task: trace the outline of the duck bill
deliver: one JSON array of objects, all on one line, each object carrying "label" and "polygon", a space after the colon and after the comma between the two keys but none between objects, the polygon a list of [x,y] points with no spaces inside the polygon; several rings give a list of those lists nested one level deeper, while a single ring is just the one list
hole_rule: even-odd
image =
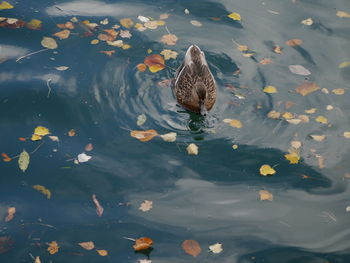
[{"label": "duck bill", "polygon": [[207,110],[205,106],[204,102],[201,102],[200,107],[200,115],[205,116],[206,116],[208,111]]}]

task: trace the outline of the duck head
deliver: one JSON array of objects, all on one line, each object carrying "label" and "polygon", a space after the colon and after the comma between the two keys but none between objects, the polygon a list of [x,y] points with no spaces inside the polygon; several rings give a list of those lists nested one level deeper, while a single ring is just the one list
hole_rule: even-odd
[{"label": "duck head", "polygon": [[204,52],[196,45],[191,45],[187,50],[186,52],[184,64],[187,65],[191,66],[200,67],[203,65],[208,66],[207,62],[205,58]]}]

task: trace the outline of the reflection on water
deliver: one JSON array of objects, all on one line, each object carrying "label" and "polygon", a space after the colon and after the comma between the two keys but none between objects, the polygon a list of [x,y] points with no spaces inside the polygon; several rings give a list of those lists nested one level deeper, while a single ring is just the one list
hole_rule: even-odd
[{"label": "reflection on water", "polygon": [[[152,262],[269,262],[346,262],[350,261],[349,214],[346,209],[349,204],[349,141],[342,134],[350,129],[348,118],[349,67],[339,68],[339,63],[349,60],[349,19],[336,17],[336,10],[350,11],[347,1],[231,1],[170,1],[69,1],[16,3],[14,9],[2,10],[1,17],[14,17],[29,21],[34,18],[44,21],[42,30],[0,28],[0,61],[2,69],[0,73],[1,151],[14,157],[24,149],[32,153],[28,170],[23,174],[17,167],[17,160],[0,163],[0,237],[11,236],[14,241],[13,248],[0,245],[0,262],[33,262],[32,256],[40,256],[42,262],[134,262],[148,257],[132,250],[132,242],[123,238],[152,237],[155,249],[149,254]],[[141,32],[131,27],[132,38],[123,40],[133,46],[126,51],[115,47],[116,53],[111,58],[99,52],[111,47],[89,44],[94,37],[82,37],[82,32],[71,34],[69,39],[58,41],[59,48],[38,53],[16,61],[18,57],[40,50],[40,40],[58,31],[56,25],[75,17],[97,23],[108,17],[110,25],[119,24],[119,19],[127,17],[137,21],[139,15],[156,19],[163,13],[170,13],[165,26]],[[198,44],[204,52],[218,85],[217,103],[206,118],[187,112],[177,105],[168,84],[184,56],[187,46]],[[156,73],[140,72],[135,68],[148,54],[148,48],[156,55],[166,48],[178,52],[178,58],[165,61],[168,67]],[[313,73],[306,80],[318,83],[321,88],[305,97],[294,91],[295,87],[305,82],[305,76],[291,74],[288,65],[302,65]],[[159,134],[177,132],[177,142],[165,142],[158,137],[149,142],[141,142],[130,136],[130,130],[156,129]],[[18,137],[29,137],[38,124],[46,127],[61,140],[57,143],[45,137],[39,149],[35,150],[41,142],[19,141]],[[273,119],[266,116],[272,110],[308,116],[308,123],[292,124],[281,118]],[[181,243],[187,239],[196,239],[202,247],[202,252],[196,260],[182,251]],[[291,164],[283,157],[291,147],[291,141],[301,141],[299,164]],[[94,147],[89,162],[76,165],[71,162],[90,142]],[[82,250],[76,243],[93,240],[96,248],[108,250],[109,255],[103,258],[93,251]],[[175,46],[166,46],[158,40],[170,32],[179,38]],[[274,175],[265,177],[258,174],[262,164],[270,164],[278,172]],[[32,189],[31,185],[44,185],[53,193],[50,200]],[[96,195],[104,209],[103,217],[97,217],[91,194]],[[224,251],[217,255],[207,252],[208,245],[222,242]],[[61,248],[57,254],[49,255],[46,243],[57,240]],[[153,208],[146,213],[137,209],[143,200],[153,200]],[[191,142],[199,146],[199,156],[188,156],[186,148]],[[266,190],[273,194],[273,201],[259,201],[259,190]],[[245,58],[236,45],[248,45],[254,56]],[[9,222],[4,221],[9,206],[17,207],[14,219]],[[239,129],[231,127],[223,119],[238,119],[244,126]],[[302,39],[302,45],[291,47],[284,44],[288,39]],[[230,12],[238,12],[243,17],[241,22],[226,18]],[[148,120],[140,127],[135,124],[139,114],[145,114]],[[262,91],[268,84],[277,87],[277,93],[269,94]],[[308,27],[299,22],[310,17],[314,24]],[[327,117],[327,125],[315,121],[317,116]],[[282,45],[282,55],[272,51],[275,45]],[[265,65],[258,63],[264,58],[272,59],[272,63]],[[309,135],[324,135],[324,140],[316,141]],[[345,89],[344,95],[336,95],[332,90]],[[192,26],[191,19],[202,23],[201,27]],[[78,135],[71,137],[66,134],[72,128]],[[304,113],[313,107],[317,111],[312,114]],[[55,70],[60,66],[70,67],[64,71]]]}]

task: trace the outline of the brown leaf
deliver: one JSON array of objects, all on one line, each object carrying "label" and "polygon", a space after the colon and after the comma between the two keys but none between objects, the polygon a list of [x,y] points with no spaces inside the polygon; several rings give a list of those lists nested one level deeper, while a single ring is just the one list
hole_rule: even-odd
[{"label": "brown leaf", "polygon": [[9,222],[10,221],[14,218],[14,214],[16,213],[16,208],[14,207],[9,207],[8,210],[8,214],[5,219],[5,222]]},{"label": "brown leaf", "polygon": [[70,30],[64,29],[66,30],[63,30],[54,34],[53,35],[61,39],[62,41],[62,39],[66,39],[68,38],[70,34]]},{"label": "brown leaf", "polygon": [[78,243],[81,247],[87,250],[91,250],[94,249],[95,246],[93,242],[91,241],[87,241],[89,242],[84,242]]},{"label": "brown leaf", "polygon": [[50,254],[54,254],[58,252],[59,248],[58,243],[55,241],[51,241],[53,242],[49,243],[49,248],[48,246],[47,250]]},{"label": "brown leaf", "polygon": [[73,129],[72,129],[68,131],[68,135],[71,137],[75,136],[76,134],[75,130]]},{"label": "brown leaf", "polygon": [[108,51],[101,51],[99,52],[107,55],[111,57],[115,52],[115,50],[112,50]]},{"label": "brown leaf", "polygon": [[167,35],[163,35],[160,41],[165,44],[170,45],[176,45],[176,43],[178,39],[176,35],[172,34],[165,34]]},{"label": "brown leaf", "polygon": [[193,256],[194,257],[198,256],[201,252],[201,248],[198,242],[194,240],[186,240],[182,243],[182,247],[184,251],[188,254]]},{"label": "brown leaf", "polygon": [[135,239],[135,244],[133,246],[134,250],[137,251],[143,250],[147,249],[153,245],[153,240],[147,237],[143,237],[141,238],[140,238],[136,240]]},{"label": "brown leaf", "polygon": [[317,82],[312,82],[304,81],[304,83],[296,87],[296,92],[297,92],[303,96],[305,96],[321,88],[315,83]]},{"label": "brown leaf", "polygon": [[285,43],[286,45],[291,46],[297,46],[302,44],[303,42],[303,40],[297,39],[290,39],[292,40],[287,40]]},{"label": "brown leaf", "polygon": [[1,155],[4,159],[2,160],[5,162],[10,162],[12,159],[5,153],[1,153]]},{"label": "brown leaf", "polygon": [[74,29],[74,24],[71,22],[69,21],[64,24],[57,24],[57,27],[63,29]]},{"label": "brown leaf", "polygon": [[259,191],[260,199],[261,200],[267,200],[272,201],[273,199],[273,194],[270,192],[266,190],[261,190]]},{"label": "brown leaf", "polygon": [[143,63],[138,64],[136,67],[138,70],[138,71],[143,72],[147,69],[147,66]]},{"label": "brown leaf", "polygon": [[[103,30],[103,31],[107,32],[108,36],[106,37],[109,37],[105,40],[110,41],[111,41],[115,40],[118,35],[118,32],[113,29],[107,29]],[[101,38],[100,40],[102,40]]]},{"label": "brown leaf", "polygon": [[272,63],[272,60],[269,58],[264,58],[258,63],[264,65]]},{"label": "brown leaf", "polygon": [[93,194],[92,197],[92,199],[94,203],[96,206],[96,212],[98,216],[102,216],[104,210],[103,207],[102,207],[97,199],[95,194]]},{"label": "brown leaf", "polygon": [[134,22],[129,18],[122,18],[124,19],[120,19],[120,23],[123,27],[130,28],[133,26]]},{"label": "brown leaf", "polygon": [[93,144],[91,143],[87,144],[85,147],[85,151],[92,151],[93,149]]},{"label": "brown leaf", "polygon": [[153,130],[139,131],[131,131],[130,134],[133,137],[143,142],[145,142],[149,141],[154,137],[158,135],[157,131]]},{"label": "brown leaf", "polygon": [[144,64],[148,66],[150,71],[152,72],[156,72],[165,68],[165,63],[164,59],[161,55],[155,54],[149,56],[144,59]]},{"label": "brown leaf", "polygon": [[97,253],[101,256],[107,256],[108,255],[108,251],[106,250],[96,250]]},{"label": "brown leaf", "polygon": [[275,53],[282,54],[283,52],[282,53],[282,49],[279,45],[275,45],[277,46],[274,46],[273,50]]}]

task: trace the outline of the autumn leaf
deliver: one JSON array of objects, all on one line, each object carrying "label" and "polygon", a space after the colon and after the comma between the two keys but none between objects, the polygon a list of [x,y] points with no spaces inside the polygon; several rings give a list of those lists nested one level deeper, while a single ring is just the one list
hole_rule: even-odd
[{"label": "autumn leaf", "polygon": [[159,25],[158,25],[157,21],[151,20],[149,21],[147,21],[144,25],[145,28],[152,29],[157,29]]},{"label": "autumn leaf", "polygon": [[102,207],[97,199],[95,194],[93,194],[92,197],[92,199],[96,207],[96,212],[98,216],[102,216],[102,215],[104,211],[103,207]]},{"label": "autumn leaf", "polygon": [[269,94],[273,93],[277,93],[277,91],[276,87],[269,85],[270,86],[266,86],[263,90],[263,92],[267,93],[271,93]]},{"label": "autumn leaf", "polygon": [[101,256],[107,256],[108,255],[108,251],[106,250],[96,250],[97,253]]},{"label": "autumn leaf", "polygon": [[198,242],[194,240],[186,240],[182,243],[182,247],[185,252],[190,255],[194,257],[198,256],[201,252],[201,248]]},{"label": "autumn leaf", "polygon": [[50,134],[49,128],[48,130],[46,127],[41,126],[37,126],[34,131],[34,134],[40,136],[45,136],[49,134]]},{"label": "autumn leaf", "polygon": [[273,51],[278,54],[282,54],[283,52],[282,53],[282,49],[279,45],[275,45],[277,46],[274,46]]},{"label": "autumn leaf", "polygon": [[165,68],[165,62],[162,56],[161,56],[157,54],[154,54],[149,56],[144,59],[144,64],[148,66],[149,70],[153,73],[157,72]]},{"label": "autumn leaf", "polygon": [[153,202],[148,200],[144,200],[146,201],[142,202],[139,208],[139,210],[143,211],[144,212],[151,210],[153,206]]},{"label": "autumn leaf", "polygon": [[9,207],[7,213],[8,211],[8,214],[5,219],[5,222],[9,222],[10,221],[14,218],[14,214],[16,213],[16,208],[14,207]]},{"label": "autumn leaf", "polygon": [[231,126],[235,128],[242,128],[243,126],[242,122],[238,120],[234,119],[224,119],[223,122],[227,123]]},{"label": "autumn leaf", "polygon": [[131,38],[132,36],[132,35],[129,30],[120,30],[120,37],[125,38]]},{"label": "autumn leaf", "polygon": [[103,31],[107,33],[108,37],[106,40],[111,41],[115,40],[118,34],[118,32],[113,29],[104,29]]},{"label": "autumn leaf", "polygon": [[286,159],[287,160],[291,163],[289,164],[297,164],[299,162],[300,158],[299,154],[298,154],[295,152],[291,152],[289,153],[284,155]]},{"label": "autumn leaf", "polygon": [[165,60],[168,60],[172,58],[172,59],[176,59],[176,58],[178,54],[176,51],[174,51],[167,49],[165,49],[159,54],[163,55]]},{"label": "autumn leaf", "polygon": [[269,165],[266,164],[261,166],[259,172],[260,170],[260,174],[264,176],[271,175],[275,174],[277,172]]},{"label": "autumn leaf", "polygon": [[176,43],[178,39],[176,35],[172,34],[165,34],[167,35],[163,35],[160,41],[165,44],[170,45],[176,45]]},{"label": "autumn leaf", "polygon": [[94,249],[95,245],[94,246],[94,242],[90,241],[86,241],[88,242],[84,242],[78,243],[81,247],[87,250],[91,250]]},{"label": "autumn leaf", "polygon": [[58,66],[60,67],[56,67],[55,69],[60,71],[64,71],[70,68],[66,66]]},{"label": "autumn leaf", "polygon": [[99,43],[99,40],[98,39],[94,39],[92,40],[91,40],[90,44],[95,45]]},{"label": "autumn leaf", "polygon": [[66,39],[68,38],[70,34],[70,30],[67,29],[60,31],[52,35],[57,37],[61,39],[59,40]]},{"label": "autumn leaf", "polygon": [[202,23],[197,20],[191,20],[190,22],[193,26],[200,27],[202,26]]},{"label": "autumn leaf", "polygon": [[27,23],[26,26],[28,28],[34,30],[40,30],[42,27],[42,21],[41,21],[37,19],[33,19]]},{"label": "autumn leaf", "polygon": [[106,18],[101,21],[100,22],[101,25],[107,25],[109,22],[108,18]]},{"label": "autumn leaf", "polygon": [[310,114],[312,114],[316,112],[318,110],[315,108],[312,108],[305,110],[305,113]]},{"label": "autumn leaf", "polygon": [[85,151],[92,151],[93,149],[93,144],[91,143],[87,144],[85,147]]},{"label": "autumn leaf", "polygon": [[295,115],[293,113],[289,112],[285,112],[282,116],[283,118],[287,120],[292,119],[293,119]]},{"label": "autumn leaf", "polygon": [[315,121],[323,124],[327,124],[328,122],[327,118],[323,116],[318,116],[315,120]]},{"label": "autumn leaf", "polygon": [[267,114],[268,119],[269,118],[274,119],[279,119],[281,115],[281,113],[274,110],[273,110],[271,111]]},{"label": "autumn leaf", "polygon": [[290,39],[292,40],[288,40],[284,43],[287,45],[292,47],[295,46],[301,45],[303,42],[303,40],[297,39]]},{"label": "autumn leaf", "polygon": [[33,185],[32,187],[40,192],[45,195],[46,195],[46,196],[49,200],[51,197],[51,191],[44,186],[40,185]]},{"label": "autumn leaf", "polygon": [[172,142],[176,141],[177,134],[174,132],[169,132],[171,133],[167,133],[159,136],[165,141],[168,142]]},{"label": "autumn leaf", "polygon": [[350,139],[350,131],[347,131],[343,133],[343,136],[348,139]]},{"label": "autumn leaf", "polygon": [[5,1],[2,1],[0,4],[0,10],[9,9],[11,9],[15,7],[9,3]]},{"label": "autumn leaf", "polygon": [[138,71],[143,72],[147,69],[147,66],[143,63],[138,64],[136,67],[138,70]]},{"label": "autumn leaf", "polygon": [[301,24],[308,25],[306,26],[310,26],[314,23],[313,22],[312,18],[308,18],[306,19],[301,21]]},{"label": "autumn leaf", "polygon": [[263,58],[259,63],[259,64],[264,65],[266,65],[272,63],[272,59],[268,58]]},{"label": "autumn leaf", "polygon": [[135,251],[145,250],[149,248],[153,245],[153,240],[147,237],[143,237],[135,240],[135,245],[134,243],[133,247]]},{"label": "autumn leaf", "polygon": [[237,21],[241,21],[241,15],[238,13],[234,12],[232,13],[231,13],[228,15],[227,16],[232,19]]},{"label": "autumn leaf", "polygon": [[30,159],[30,157],[28,153],[24,150],[23,150],[19,156],[18,164],[20,169],[24,172],[26,171],[29,165]]},{"label": "autumn leaf", "polygon": [[343,18],[350,18],[350,13],[343,11],[337,11],[336,14],[338,17]]},{"label": "autumn leaf", "polygon": [[212,253],[217,254],[221,253],[223,251],[222,246],[223,245],[219,243],[215,243],[215,244],[209,246],[209,249]]},{"label": "autumn leaf", "polygon": [[127,18],[122,18],[124,19],[120,19],[120,23],[123,27],[127,28],[131,28],[134,24],[135,23],[131,20],[133,19]]},{"label": "autumn leaf", "polygon": [[272,193],[266,190],[261,190],[259,191],[260,199],[260,200],[264,201],[265,200],[272,201],[273,199],[273,197]]},{"label": "autumn leaf", "polygon": [[343,95],[345,92],[346,91],[342,88],[336,88],[338,89],[333,89],[332,92],[333,93],[336,95]]},{"label": "autumn leaf", "polygon": [[323,141],[326,137],[325,135],[310,135],[311,138],[316,141],[319,142]]},{"label": "autumn leaf", "polygon": [[59,248],[58,243],[55,241],[51,241],[53,242],[49,243],[49,247],[47,249],[50,254],[54,254],[58,252]]},{"label": "autumn leaf", "polygon": [[82,163],[87,162],[93,157],[86,154],[83,152],[84,153],[80,153],[77,157],[77,159],[78,163]]},{"label": "autumn leaf", "polygon": [[341,63],[340,63],[338,67],[339,68],[341,69],[349,66],[350,65],[350,61],[345,61]]},{"label": "autumn leaf", "polygon": [[34,263],[41,263],[40,257],[38,255],[35,259]]},{"label": "autumn leaf", "polygon": [[43,37],[42,42],[41,40],[41,45],[46,48],[51,49],[56,49],[58,47],[57,43],[54,38],[48,37]]},{"label": "autumn leaf", "polygon": [[73,129],[72,129],[68,131],[68,136],[72,137],[76,135],[76,131]]},{"label": "autumn leaf", "polygon": [[57,27],[63,29],[74,29],[74,24],[71,22],[69,21],[64,24],[57,24]]},{"label": "autumn leaf", "polygon": [[291,72],[295,74],[300,75],[306,76],[311,74],[311,72],[307,69],[304,67],[300,65],[289,65],[288,67]]},{"label": "autumn leaf", "polygon": [[1,156],[3,157],[3,161],[5,162],[9,162],[13,159],[9,157],[6,153],[2,153]]},{"label": "autumn leaf", "polygon": [[198,155],[198,146],[196,144],[192,143],[189,145],[188,145],[186,149],[188,154],[191,155]]},{"label": "autumn leaf", "polygon": [[110,57],[115,53],[115,50],[112,50],[108,51],[101,51],[99,52],[107,55]]},{"label": "autumn leaf", "polygon": [[315,83],[317,82],[312,82],[304,81],[304,83],[296,87],[295,91],[303,96],[305,96],[321,88]]},{"label": "autumn leaf", "polygon": [[124,50],[126,50],[131,48],[131,45],[128,44],[124,44],[120,47]]},{"label": "autumn leaf", "polygon": [[154,137],[158,135],[157,131],[153,130],[140,131],[136,131],[136,130],[130,132],[130,135],[135,138],[143,142],[145,142],[149,141]]}]

